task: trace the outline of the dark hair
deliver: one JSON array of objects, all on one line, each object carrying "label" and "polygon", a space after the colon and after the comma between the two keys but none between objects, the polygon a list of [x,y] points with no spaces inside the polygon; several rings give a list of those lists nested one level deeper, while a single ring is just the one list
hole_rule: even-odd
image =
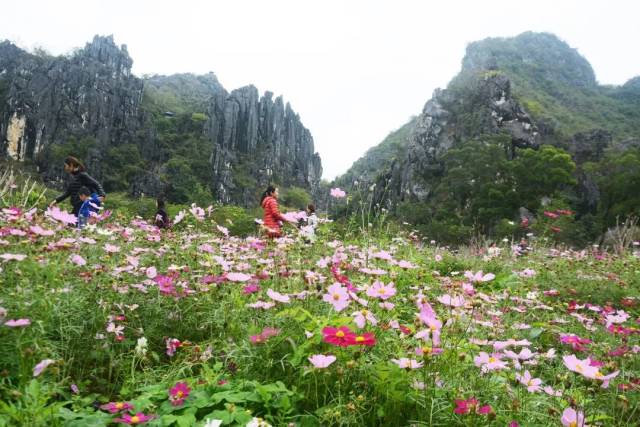
[{"label": "dark hair", "polygon": [[307,210],[311,212],[311,213],[315,213],[316,209],[314,204],[312,203],[311,203],[307,205]]},{"label": "dark hair", "polygon": [[271,196],[276,190],[276,187],[272,185],[269,185],[266,190],[262,195],[261,200],[261,204],[267,196]]},{"label": "dark hair", "polygon": [[91,194],[90,190],[85,186],[83,186],[79,189],[78,194],[79,196],[83,195],[88,196],[92,195]]},{"label": "dark hair", "polygon": [[157,201],[157,205],[158,209],[165,209],[165,200],[162,198],[158,198]]},{"label": "dark hair", "polygon": [[65,164],[77,169],[78,172],[82,172],[86,170],[85,166],[84,165],[81,161],[76,158],[72,156],[68,156],[65,160],[64,162]]}]

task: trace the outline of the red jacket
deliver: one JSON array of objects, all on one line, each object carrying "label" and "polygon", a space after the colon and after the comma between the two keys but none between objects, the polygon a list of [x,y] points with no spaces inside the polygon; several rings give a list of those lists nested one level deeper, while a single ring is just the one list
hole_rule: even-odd
[{"label": "red jacket", "polygon": [[277,201],[273,196],[268,196],[264,198],[261,205],[264,211],[263,224],[268,229],[268,233],[269,237],[278,237],[282,235],[280,221],[287,221],[279,211]]}]

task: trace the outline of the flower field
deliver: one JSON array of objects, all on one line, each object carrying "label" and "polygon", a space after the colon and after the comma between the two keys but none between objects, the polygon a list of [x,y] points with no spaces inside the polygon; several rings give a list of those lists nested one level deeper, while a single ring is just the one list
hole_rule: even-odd
[{"label": "flower field", "polygon": [[60,210],[1,209],[0,220],[0,426],[88,426],[133,425],[164,426],[266,425],[325,426],[333,425],[436,426],[640,426],[640,253],[631,251],[618,256],[592,248],[584,251],[553,249],[533,241],[527,254],[509,246],[453,251],[406,231],[363,230],[346,234],[332,222],[320,225],[315,243],[307,244],[289,228],[290,236],[273,241],[230,236],[227,229],[211,220],[211,210],[196,208],[180,214],[172,231],[161,231],[140,219],[102,215],[101,221],[80,231],[67,224],[74,220]]}]

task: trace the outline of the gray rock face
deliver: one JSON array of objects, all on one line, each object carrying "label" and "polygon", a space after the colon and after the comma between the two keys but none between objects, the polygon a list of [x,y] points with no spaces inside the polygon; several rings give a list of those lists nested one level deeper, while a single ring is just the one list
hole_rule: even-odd
[{"label": "gray rock face", "polygon": [[267,91],[260,99],[256,87],[248,86],[233,91],[227,96],[221,94],[212,98],[208,111],[209,119],[206,130],[214,145],[212,160],[214,179],[214,196],[223,202],[230,202],[234,194],[240,193],[242,201],[247,202],[254,198],[255,188],[243,188],[243,175],[248,171],[243,171],[237,166],[243,162],[254,168],[251,172],[257,186],[261,188],[274,181],[286,186],[296,186],[313,190],[318,187],[322,173],[321,161],[318,154],[314,152],[314,143],[311,134],[301,123],[298,115],[293,111],[288,103],[284,105],[281,97],[272,100],[273,94]]},{"label": "gray rock face", "polygon": [[122,144],[135,144],[145,162],[145,172],[134,180],[130,191],[134,194],[158,195],[165,190],[161,180],[162,166],[168,159],[159,157],[157,146],[158,131],[154,126],[152,115],[142,107],[144,90],[180,94],[178,102],[185,111],[207,112],[208,118],[204,127],[204,135],[212,145],[211,165],[214,179],[209,184],[216,200],[254,206],[257,193],[270,182],[301,187],[313,194],[317,191],[322,172],[321,161],[314,149],[313,138],[290,106],[268,92],[260,98],[256,87],[250,86],[227,92],[212,73],[201,76],[186,74],[153,77],[143,80],[131,74],[132,60],[124,45],[118,47],[111,37],[96,36],[92,42],[68,56],[54,57],[27,53],[9,42],[0,42],[0,157],[35,162],[46,181],[58,184],[63,176],[62,166],[51,161],[51,147],[73,138],[80,140],[90,138],[96,141],[84,159],[92,175],[101,180],[110,173],[102,168],[110,148]]},{"label": "gray rock face", "polygon": [[[434,180],[442,171],[442,156],[459,141],[474,138],[483,134],[495,134],[501,132],[510,135],[512,147],[538,147],[538,133],[529,116],[512,97],[509,78],[496,72],[461,76],[447,90],[436,90],[432,98],[426,104],[413,131],[406,156],[396,161],[385,179],[389,182],[381,183],[382,191],[389,191],[395,201],[410,200],[425,201],[430,197]],[[471,114],[475,119],[469,127],[468,118]]]},{"label": "gray rock face", "polygon": [[116,47],[112,37],[96,37],[92,42],[68,57],[42,57],[27,53],[8,42],[0,43],[0,71],[5,89],[0,109],[0,149],[3,154],[18,161],[33,160],[48,179],[54,179],[60,172],[60,165],[52,165],[48,163],[47,149],[52,145],[64,142],[69,138],[94,137],[98,144],[87,160],[94,175],[101,177],[100,159],[104,157],[104,151],[109,146],[131,141],[139,126],[138,109],[142,97],[143,81],[131,75],[132,60],[127,53],[126,46]]}]

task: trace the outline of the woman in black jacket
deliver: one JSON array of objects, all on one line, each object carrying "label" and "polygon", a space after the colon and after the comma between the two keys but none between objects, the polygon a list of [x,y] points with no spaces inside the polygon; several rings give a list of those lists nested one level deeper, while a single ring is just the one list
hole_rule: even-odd
[{"label": "woman in black jacket", "polygon": [[71,179],[68,183],[66,190],[63,194],[57,197],[49,206],[52,206],[60,202],[69,197],[73,208],[72,212],[76,217],[82,204],[82,202],[79,197],[79,191],[84,185],[93,193],[97,193],[102,204],[106,195],[101,185],[85,171],[85,166],[75,157],[70,156],[65,159],[64,166],[64,170],[71,175]]}]

